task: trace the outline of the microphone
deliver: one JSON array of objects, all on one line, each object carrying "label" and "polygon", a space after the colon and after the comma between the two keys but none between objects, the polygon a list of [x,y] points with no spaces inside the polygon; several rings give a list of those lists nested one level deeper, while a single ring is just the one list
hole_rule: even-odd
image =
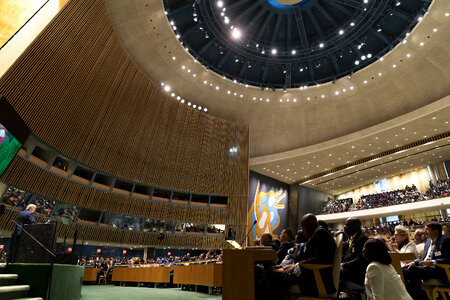
[{"label": "microphone", "polygon": [[241,243],[242,246],[244,246],[244,243],[249,233],[250,233],[257,222],[257,220],[255,220],[252,225],[250,229],[245,236],[242,242]]}]

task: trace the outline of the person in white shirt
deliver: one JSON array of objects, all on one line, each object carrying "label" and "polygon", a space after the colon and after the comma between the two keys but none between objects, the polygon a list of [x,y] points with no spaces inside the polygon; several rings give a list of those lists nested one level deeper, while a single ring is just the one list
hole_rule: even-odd
[{"label": "person in white shirt", "polygon": [[367,299],[372,300],[412,300],[411,296],[408,294],[399,274],[395,270],[391,263],[392,261],[385,243],[377,239],[370,239],[364,244],[363,253],[364,258],[368,260],[369,264],[366,271],[365,280],[365,287]]}]

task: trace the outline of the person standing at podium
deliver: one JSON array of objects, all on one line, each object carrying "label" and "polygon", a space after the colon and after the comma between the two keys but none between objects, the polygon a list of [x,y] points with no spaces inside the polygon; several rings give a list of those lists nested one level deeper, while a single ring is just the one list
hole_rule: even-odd
[{"label": "person standing at podium", "polygon": [[37,223],[34,217],[34,213],[36,209],[36,205],[32,204],[29,204],[26,208],[26,209],[20,212],[17,219],[17,224],[19,225],[16,225],[12,235],[11,242],[10,250],[10,254],[8,258],[8,262],[14,262],[17,250],[17,245],[19,245],[20,237],[22,233],[22,227],[27,224],[32,224]]}]

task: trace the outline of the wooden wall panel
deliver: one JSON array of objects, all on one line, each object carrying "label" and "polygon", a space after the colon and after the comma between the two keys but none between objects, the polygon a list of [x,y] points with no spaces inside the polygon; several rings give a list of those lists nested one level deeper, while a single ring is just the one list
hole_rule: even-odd
[{"label": "wooden wall panel", "polygon": [[[113,194],[106,191],[94,189],[58,176],[28,162],[17,155],[8,170],[1,179],[13,185],[51,199],[96,210],[139,217],[141,218],[162,219],[176,221],[184,221],[188,222],[210,224],[210,223],[227,224],[228,209],[221,209],[192,207],[147,201]],[[236,208],[242,209],[240,205]],[[209,216],[213,215],[214,219]]]},{"label": "wooden wall panel", "polygon": [[[115,213],[131,214],[139,217],[179,219],[186,217],[203,222],[225,223],[237,230],[238,235],[244,235],[246,220],[246,199],[248,194],[249,133],[248,126],[217,118],[180,103],[165,93],[159,85],[151,81],[126,54],[110,22],[106,6],[103,0],[72,0],[67,5],[0,80],[0,91],[18,112],[38,138],[67,156],[97,170],[135,182],[189,192],[229,196],[229,205],[225,212],[204,213],[205,209],[196,208],[172,209],[170,205],[138,201],[82,186],[51,174],[17,158],[1,179],[19,187],[56,200]],[[239,150],[235,157],[230,156],[229,147],[237,146]]]}]

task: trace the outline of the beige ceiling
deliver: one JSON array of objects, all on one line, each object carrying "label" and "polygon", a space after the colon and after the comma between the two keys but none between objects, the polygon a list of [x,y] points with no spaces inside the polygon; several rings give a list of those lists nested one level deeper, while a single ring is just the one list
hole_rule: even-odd
[{"label": "beige ceiling", "polygon": [[[138,0],[106,0],[110,11],[111,19],[127,52],[149,77],[171,87],[170,92],[188,102],[206,107],[212,115],[248,124],[250,128],[251,169],[288,183],[301,181],[311,176],[357,160],[423,139],[450,131],[448,123],[450,116],[450,17],[445,15],[450,12],[449,0],[434,0],[428,12],[414,30],[381,61],[376,62],[347,78],[338,79],[335,84],[330,83],[304,89],[278,90],[274,91],[236,84],[205,68],[192,57],[177,40],[166,17],[162,1]],[[372,163],[349,169],[343,174],[325,177],[328,181],[319,178],[307,183],[328,192],[336,194],[372,181],[383,173],[385,177],[402,172],[392,163],[387,163],[373,169],[369,168],[385,160],[397,160],[387,156]],[[431,146],[426,153],[424,147],[407,151],[422,153],[398,159],[398,163],[413,168],[431,163],[450,159],[449,141],[445,138]],[[402,157],[408,153],[404,152],[397,156]],[[354,176],[356,169],[362,169]],[[439,144],[439,149],[432,148]]]}]

